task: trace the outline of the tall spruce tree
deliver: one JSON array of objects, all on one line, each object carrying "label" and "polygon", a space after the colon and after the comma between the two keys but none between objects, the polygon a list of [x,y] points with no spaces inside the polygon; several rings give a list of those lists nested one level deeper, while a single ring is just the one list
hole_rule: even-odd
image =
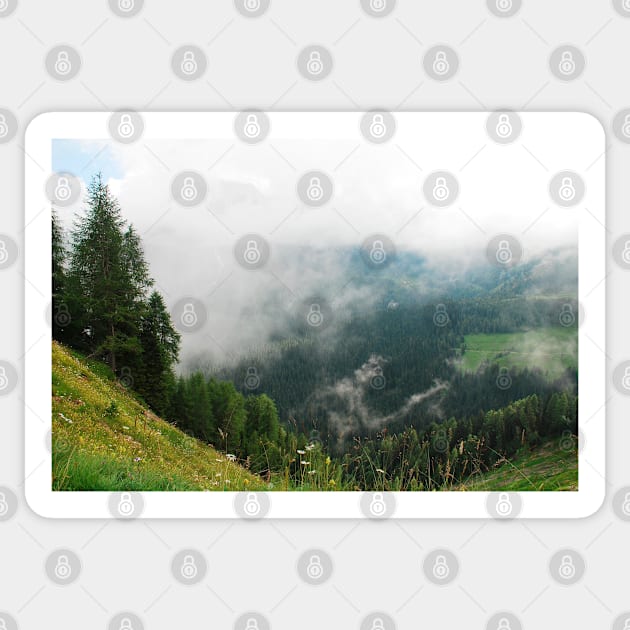
[{"label": "tall spruce tree", "polygon": [[180,343],[180,335],[174,328],[162,297],[157,291],[152,291],[143,314],[140,326],[140,344],[142,352],[137,370],[137,388],[139,392],[156,413],[163,415],[168,411],[169,400],[175,389],[175,379],[172,368],[178,359]]},{"label": "tall spruce tree", "polygon": [[72,235],[72,251],[69,275],[69,287],[75,312],[71,314],[80,324],[80,341],[93,355],[103,358],[116,374],[122,366],[136,365],[142,349],[138,338],[146,293],[152,282],[148,274],[139,238],[130,226],[126,231],[119,205],[99,173],[93,179],[88,189],[87,212],[76,222]]}]

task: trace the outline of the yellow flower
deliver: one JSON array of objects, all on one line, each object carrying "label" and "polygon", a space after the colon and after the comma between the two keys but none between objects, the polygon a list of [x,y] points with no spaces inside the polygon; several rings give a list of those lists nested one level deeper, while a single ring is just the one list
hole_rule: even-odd
[{"label": "yellow flower", "polygon": [[337,484],[336,483],[334,479],[330,479],[329,482],[328,482],[331,487],[333,487]]},{"label": "yellow flower", "polygon": [[250,482],[249,479],[245,478],[243,481],[245,485],[249,485]]},{"label": "yellow flower", "polygon": [[331,460],[330,456],[327,456],[326,460],[325,461],[325,462],[327,466],[331,464]]}]

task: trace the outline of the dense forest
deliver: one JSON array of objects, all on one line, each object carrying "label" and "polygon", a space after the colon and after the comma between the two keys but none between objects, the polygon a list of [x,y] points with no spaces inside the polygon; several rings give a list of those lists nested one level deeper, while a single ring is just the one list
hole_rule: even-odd
[{"label": "dense forest", "polygon": [[[53,339],[89,357],[106,363],[124,386],[132,390],[157,414],[269,480],[279,475],[301,489],[446,489],[509,458],[523,448],[532,448],[552,438],[577,433],[577,368],[569,368],[554,377],[532,365],[506,374],[496,363],[488,363],[472,373],[460,370],[457,362],[466,349],[465,334],[494,333],[558,326],[558,315],[568,298],[554,297],[558,275],[553,269],[540,280],[539,270],[523,265],[507,271],[471,269],[466,278],[444,284],[435,275],[421,297],[381,277],[382,296],[374,308],[350,310],[334,330],[321,334],[297,319],[283,334],[241,354],[238,361],[220,365],[201,361],[185,370],[178,364],[181,340],[161,295],[154,287],[139,235],[123,218],[121,207],[99,174],[89,186],[85,209],[67,235],[53,211],[52,226]],[[421,260],[401,257],[409,275],[425,273]],[[349,252],[346,262],[352,273],[357,272],[358,256]],[[538,295],[544,283],[548,300]],[[528,294],[534,283],[538,292]],[[364,282],[375,282],[372,274]]]}]

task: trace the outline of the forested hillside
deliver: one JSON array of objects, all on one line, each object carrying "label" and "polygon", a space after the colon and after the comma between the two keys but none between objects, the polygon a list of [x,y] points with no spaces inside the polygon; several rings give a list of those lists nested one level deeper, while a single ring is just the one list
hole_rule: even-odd
[{"label": "forested hillside", "polygon": [[[574,251],[556,251],[505,270],[479,263],[455,271],[432,266],[420,256],[401,251],[394,264],[377,273],[365,268],[358,252],[340,249],[334,253],[347,289],[370,297],[369,303],[351,302],[337,308],[332,325],[321,330],[308,325],[299,309],[279,318],[278,330],[254,348],[242,348],[235,359],[215,357],[200,346],[195,360],[180,364],[181,337],[150,273],[139,234],[124,219],[119,203],[98,175],[91,183],[84,211],[66,234],[53,212],[53,339],[106,367],[118,383],[174,427],[202,441],[277,489],[446,489],[493,469],[513,457],[577,433],[577,269]],[[316,264],[319,253],[283,249],[278,254],[296,265]],[[535,340],[555,339],[560,345],[532,349],[527,333],[535,333]],[[86,447],[76,431],[71,434],[75,457]]]}]

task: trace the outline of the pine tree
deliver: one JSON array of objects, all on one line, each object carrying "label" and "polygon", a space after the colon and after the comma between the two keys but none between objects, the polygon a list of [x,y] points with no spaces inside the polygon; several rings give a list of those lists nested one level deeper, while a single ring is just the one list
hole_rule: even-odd
[{"label": "pine tree", "polygon": [[131,227],[124,231],[125,224],[117,201],[99,175],[94,177],[88,189],[87,212],[76,224],[72,236],[72,250],[69,289],[72,295],[74,310],[72,314],[81,323],[78,341],[89,349],[92,356],[99,356],[108,362],[114,373],[118,373],[119,367],[136,365],[141,348],[138,337],[146,291],[151,284],[139,239]]},{"label": "pine tree", "polygon": [[174,328],[162,297],[157,291],[153,291],[145,307],[140,326],[139,340],[142,351],[136,370],[138,376],[137,388],[139,392],[156,413],[162,415],[167,412],[169,399],[175,384],[175,380],[172,369],[178,359],[180,343],[180,335]]}]

